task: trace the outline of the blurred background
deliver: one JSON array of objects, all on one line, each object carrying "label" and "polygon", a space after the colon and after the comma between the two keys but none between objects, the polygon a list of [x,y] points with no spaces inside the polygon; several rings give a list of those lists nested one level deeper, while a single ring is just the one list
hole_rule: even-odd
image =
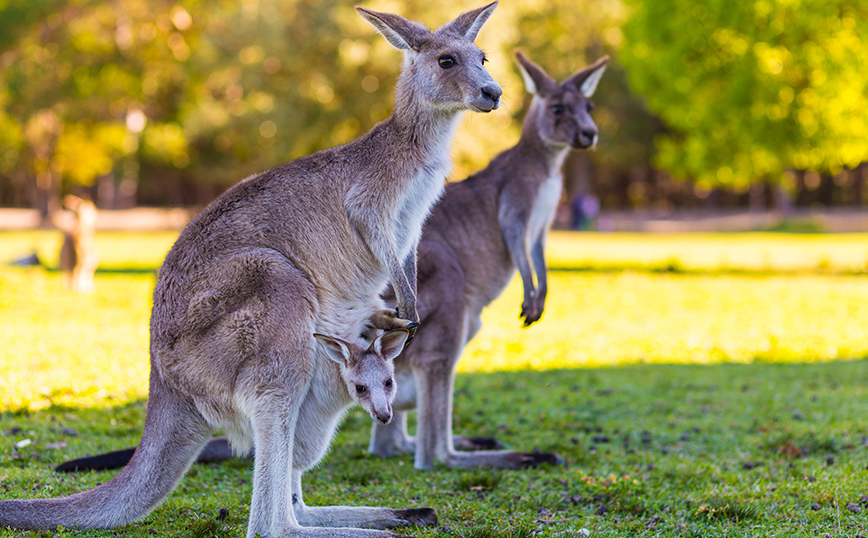
[{"label": "blurred background", "polygon": [[[608,53],[613,59],[595,96],[600,142],[596,152],[574,153],[566,165],[566,186],[558,226],[598,227],[603,230],[642,230],[661,226],[716,229],[745,229],[780,225],[789,217],[832,230],[868,229],[861,213],[868,185],[868,2],[861,0],[705,0],[597,0],[507,0],[501,4],[476,41],[490,57],[489,69],[505,90],[503,108],[487,116],[467,114],[454,148],[454,179],[461,179],[517,140],[526,96],[511,53],[518,47],[559,79]],[[46,225],[66,193],[90,196],[101,211],[139,206],[201,208],[238,179],[311,152],[351,140],[390,114],[400,56],[355,13],[352,2],[295,0],[181,1],[4,0],[0,5],[0,206],[36,209],[36,214],[5,213],[6,227]],[[435,27],[476,4],[410,1],[366,2],[371,9],[397,12]],[[583,196],[590,196],[590,214],[598,202],[602,218],[583,221],[572,214]],[[753,218],[731,218],[748,212]]]}]

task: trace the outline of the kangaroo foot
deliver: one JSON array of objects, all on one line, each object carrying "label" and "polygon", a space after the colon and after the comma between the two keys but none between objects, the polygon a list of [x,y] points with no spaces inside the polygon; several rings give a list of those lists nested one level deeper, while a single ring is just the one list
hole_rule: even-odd
[{"label": "kangaroo foot", "polygon": [[451,468],[467,468],[482,467],[512,469],[524,469],[541,465],[549,465],[556,466],[564,464],[563,459],[555,454],[538,452],[494,451],[477,451],[473,452],[455,452],[450,454],[446,462],[447,466]]},{"label": "kangaroo foot", "polygon": [[453,446],[458,450],[467,451],[490,450],[500,450],[504,448],[504,445],[496,439],[487,437],[467,437],[455,435],[453,438]]}]

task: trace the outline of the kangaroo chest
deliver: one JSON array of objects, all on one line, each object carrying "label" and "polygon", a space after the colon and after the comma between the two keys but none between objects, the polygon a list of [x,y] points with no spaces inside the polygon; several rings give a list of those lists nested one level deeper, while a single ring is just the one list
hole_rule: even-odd
[{"label": "kangaroo chest", "polygon": [[559,201],[562,189],[562,182],[560,173],[554,173],[545,179],[540,186],[532,206],[527,230],[528,234],[526,238],[529,247],[533,245],[547,230],[552,220]]}]

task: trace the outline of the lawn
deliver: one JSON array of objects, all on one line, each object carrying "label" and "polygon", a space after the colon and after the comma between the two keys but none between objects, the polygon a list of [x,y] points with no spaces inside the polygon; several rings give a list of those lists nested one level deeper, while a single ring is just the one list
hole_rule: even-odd
[{"label": "lawn", "polygon": [[[593,536],[868,536],[868,448],[868,359],[868,235],[711,234],[653,235],[557,233],[550,239],[550,294],[545,318],[527,330],[517,328],[521,289],[515,281],[485,315],[485,327],[464,355],[456,388],[455,431],[497,437],[512,447],[557,452],[567,465],[516,472],[435,470],[424,473],[412,471],[412,457],[384,461],[365,454],[369,420],[353,409],[323,465],[305,477],[308,504],[379,504],[400,507],[430,506],[439,510],[441,529],[406,529],[413,536],[582,536],[584,528]],[[88,488],[113,476],[111,472],[66,476],[52,474],[51,467],[67,458],[134,445],[140,435],[147,384],[147,325],[154,270],[174,239],[174,234],[100,234],[101,266],[94,295],[65,294],[54,269],[59,238],[51,232],[0,233],[0,264],[36,249],[50,269],[0,267],[0,487],[4,497],[54,497]],[[252,473],[246,461],[219,465],[195,466],[179,487],[153,514],[120,530],[124,536],[237,536],[244,533]],[[63,531],[60,536],[114,536],[112,531]],[[224,523],[213,519],[222,507],[231,513]],[[0,531],[0,538],[21,533]]]}]

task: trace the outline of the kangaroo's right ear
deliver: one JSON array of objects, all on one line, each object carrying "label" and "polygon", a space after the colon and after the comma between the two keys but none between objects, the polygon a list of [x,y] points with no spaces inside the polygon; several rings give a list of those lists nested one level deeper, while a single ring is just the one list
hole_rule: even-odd
[{"label": "kangaroo's right ear", "polygon": [[439,31],[454,31],[471,41],[475,41],[477,35],[496,7],[499,2],[495,1],[487,5],[461,14],[457,18],[443,26]]},{"label": "kangaroo's right ear", "polygon": [[418,51],[423,41],[431,32],[422,24],[410,21],[398,15],[377,12],[356,6],[357,12],[372,25],[396,48],[402,50],[413,50]]},{"label": "kangaroo's right ear", "polygon": [[316,333],[312,336],[314,336],[326,350],[329,358],[341,365],[347,366],[350,358],[350,350],[348,345],[344,342],[338,339]]},{"label": "kangaroo's right ear", "polygon": [[558,82],[546,73],[542,68],[527,58],[520,50],[516,50],[515,55],[517,60],[528,92],[534,95],[538,95],[556,87]]},{"label": "kangaroo's right ear", "polygon": [[409,331],[405,329],[394,329],[384,333],[375,340],[372,345],[376,353],[388,361],[393,360],[398,357],[403,350],[407,339],[409,336]]}]

